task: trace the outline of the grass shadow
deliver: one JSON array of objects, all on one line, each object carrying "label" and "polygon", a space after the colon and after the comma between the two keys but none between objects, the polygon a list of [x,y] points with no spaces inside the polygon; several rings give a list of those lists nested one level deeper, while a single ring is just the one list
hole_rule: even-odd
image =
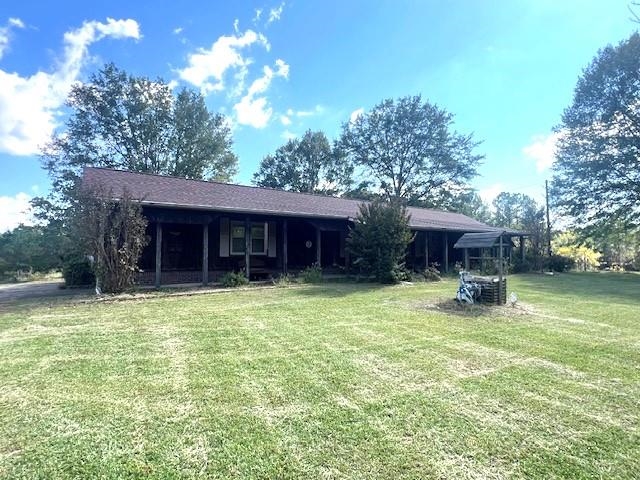
[{"label": "grass shadow", "polygon": [[633,305],[640,304],[640,275],[633,273],[599,272],[575,272],[552,275],[530,274],[518,274],[518,281],[528,289],[550,296],[581,297],[587,299],[595,299]]},{"label": "grass shadow", "polygon": [[343,281],[336,282],[334,281],[313,284],[307,284],[307,288],[302,288],[293,290],[294,295],[312,297],[339,298],[355,294],[371,292],[388,286],[376,283],[369,283],[350,281],[351,282]]}]

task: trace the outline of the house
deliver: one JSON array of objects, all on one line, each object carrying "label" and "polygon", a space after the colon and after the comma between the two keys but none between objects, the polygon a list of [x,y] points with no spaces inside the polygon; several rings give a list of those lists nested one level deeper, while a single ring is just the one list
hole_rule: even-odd
[{"label": "house", "polygon": [[[104,188],[117,197],[126,191],[133,197],[141,200],[143,211],[149,222],[147,232],[151,240],[142,255],[138,283],[158,286],[170,284],[215,282],[227,271],[245,271],[249,278],[298,271],[317,262],[326,272],[339,271],[349,267],[350,261],[345,245],[349,227],[358,213],[362,201],[319,195],[290,192],[266,188],[187,179],[101,168],[87,167],[83,173],[83,185],[90,188]],[[430,209],[409,207],[410,227],[417,234],[407,251],[407,266],[418,270],[437,262],[445,272],[456,262],[463,261],[462,252],[451,248],[464,233],[495,231],[492,227],[461,214]]]}]

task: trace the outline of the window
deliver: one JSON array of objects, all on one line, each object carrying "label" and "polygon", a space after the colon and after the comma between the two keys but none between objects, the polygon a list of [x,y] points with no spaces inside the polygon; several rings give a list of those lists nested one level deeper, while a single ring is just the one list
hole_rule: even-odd
[{"label": "window", "polygon": [[[252,223],[250,233],[250,249],[251,247],[250,253],[254,255],[263,255],[267,254],[267,230],[266,223]],[[231,222],[231,255],[240,255],[245,254],[245,228],[243,222]]]},{"label": "window", "polygon": [[266,254],[265,228],[265,224],[253,224],[251,228],[251,254]]},{"label": "window", "polygon": [[231,254],[245,254],[245,230],[244,225],[238,222],[232,222],[231,227]]}]

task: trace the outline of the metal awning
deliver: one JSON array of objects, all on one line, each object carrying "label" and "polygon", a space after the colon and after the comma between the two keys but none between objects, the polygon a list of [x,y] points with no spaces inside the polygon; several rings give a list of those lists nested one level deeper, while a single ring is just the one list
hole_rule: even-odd
[{"label": "metal awning", "polygon": [[501,236],[506,232],[499,230],[495,231],[478,233],[465,233],[454,245],[454,249],[469,248],[490,248],[498,245]]}]

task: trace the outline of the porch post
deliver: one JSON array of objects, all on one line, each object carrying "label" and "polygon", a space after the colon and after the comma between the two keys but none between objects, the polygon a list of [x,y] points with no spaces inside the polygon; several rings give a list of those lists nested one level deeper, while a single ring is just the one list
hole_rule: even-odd
[{"label": "porch post", "polygon": [[470,267],[469,254],[469,250],[468,248],[464,248],[464,257],[465,271],[467,271],[468,272]]},{"label": "porch post", "polygon": [[161,284],[161,270],[162,248],[162,224],[158,221],[156,224],[156,243],[155,247],[156,251],[155,264],[155,286],[158,288]]},{"label": "porch post", "polygon": [[520,247],[520,252],[521,260],[524,261],[525,259],[524,239],[524,236],[520,236],[519,238],[520,240],[520,244],[519,249]]},{"label": "porch post", "polygon": [[249,217],[245,217],[245,263],[246,275],[247,279],[250,279],[250,255],[251,239],[250,235],[251,225]]},{"label": "porch post", "polygon": [[449,268],[449,258],[448,237],[448,233],[444,231],[444,272],[448,274]]},{"label": "porch post", "polygon": [[424,230],[425,244],[425,270],[429,268],[429,244],[428,246],[429,239],[428,232]]},{"label": "porch post", "polygon": [[202,282],[205,287],[208,283],[208,260],[209,254],[208,250],[209,224],[205,223],[203,226],[203,246],[202,269]]},{"label": "porch post", "polygon": [[316,227],[316,261],[318,266],[321,267],[321,231],[319,227]]},{"label": "porch post", "polygon": [[288,273],[288,222],[285,218],[283,221],[283,273],[286,274]]}]

